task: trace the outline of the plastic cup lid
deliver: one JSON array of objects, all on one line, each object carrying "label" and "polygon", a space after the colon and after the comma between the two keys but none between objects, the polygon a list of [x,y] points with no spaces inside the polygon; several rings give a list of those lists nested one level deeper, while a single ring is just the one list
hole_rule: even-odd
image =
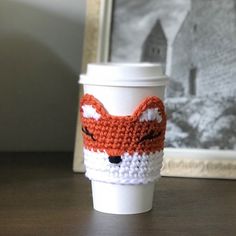
[{"label": "plastic cup lid", "polygon": [[137,87],[142,86],[162,86],[166,85],[167,79],[163,72],[163,68],[161,64],[147,63],[96,63],[92,64],[88,64],[87,70],[87,74],[80,75],[79,83],[87,85],[116,86],[122,86],[126,87],[133,86]]}]

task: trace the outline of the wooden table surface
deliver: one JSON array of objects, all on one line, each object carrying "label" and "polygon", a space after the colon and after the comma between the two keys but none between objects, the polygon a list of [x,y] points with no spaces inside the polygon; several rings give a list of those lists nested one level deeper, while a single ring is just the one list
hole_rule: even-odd
[{"label": "wooden table surface", "polygon": [[147,213],[126,216],[105,214],[94,211],[92,205],[90,182],[81,174],[73,174],[72,169],[72,153],[17,153],[13,154],[1,153],[0,158],[0,236],[26,236],[30,235],[49,236],[72,236],[91,236],[113,236],[165,235],[169,236],[174,235],[194,235],[231,236],[236,235],[236,182],[228,180],[216,180],[171,178],[163,178],[156,184],[156,189],[153,210]]}]

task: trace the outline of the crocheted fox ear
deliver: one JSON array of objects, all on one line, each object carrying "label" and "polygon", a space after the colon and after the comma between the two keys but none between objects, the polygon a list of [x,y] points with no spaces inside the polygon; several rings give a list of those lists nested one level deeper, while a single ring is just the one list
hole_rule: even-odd
[{"label": "crocheted fox ear", "polygon": [[133,115],[134,116],[138,118],[140,122],[147,121],[152,121],[156,120],[160,124],[165,116],[165,112],[163,103],[158,97],[154,96],[152,97],[147,97],[138,107],[135,111]]},{"label": "crocheted fox ear", "polygon": [[83,118],[89,118],[93,119],[98,120],[102,117],[106,116],[107,114],[107,113],[104,107],[94,96],[87,94],[85,94],[82,98],[80,104],[80,112]]}]

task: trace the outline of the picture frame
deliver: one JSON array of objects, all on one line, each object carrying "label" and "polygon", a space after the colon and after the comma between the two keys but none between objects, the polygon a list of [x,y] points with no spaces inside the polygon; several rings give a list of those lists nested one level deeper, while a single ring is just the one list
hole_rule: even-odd
[{"label": "picture frame", "polygon": [[[163,166],[161,173],[162,176],[177,177],[204,178],[236,179],[236,151],[232,150],[221,150],[184,148],[165,148]],[[113,7],[113,0],[87,0],[87,9],[86,24],[83,63],[83,72],[88,62],[107,62],[109,57],[110,48],[111,26]],[[78,114],[77,131],[75,146],[73,170],[76,172],[84,172],[82,148],[82,139],[80,131],[80,123],[79,116]],[[82,95],[82,91],[80,88],[80,96]]]}]

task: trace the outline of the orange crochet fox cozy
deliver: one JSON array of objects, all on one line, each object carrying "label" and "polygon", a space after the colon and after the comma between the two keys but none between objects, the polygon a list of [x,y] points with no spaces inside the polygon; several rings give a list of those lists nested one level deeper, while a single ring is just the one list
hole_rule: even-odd
[{"label": "orange crochet fox cozy", "polygon": [[118,116],[110,115],[101,102],[97,100],[94,96],[87,94],[82,97],[80,110],[84,145],[84,157],[86,169],[86,176],[93,180],[115,183],[126,184],[136,184],[145,183],[153,181],[159,177],[162,162],[166,124],[166,116],[163,103],[157,96],[148,97],[142,101],[134,111],[132,115],[124,116]]}]

